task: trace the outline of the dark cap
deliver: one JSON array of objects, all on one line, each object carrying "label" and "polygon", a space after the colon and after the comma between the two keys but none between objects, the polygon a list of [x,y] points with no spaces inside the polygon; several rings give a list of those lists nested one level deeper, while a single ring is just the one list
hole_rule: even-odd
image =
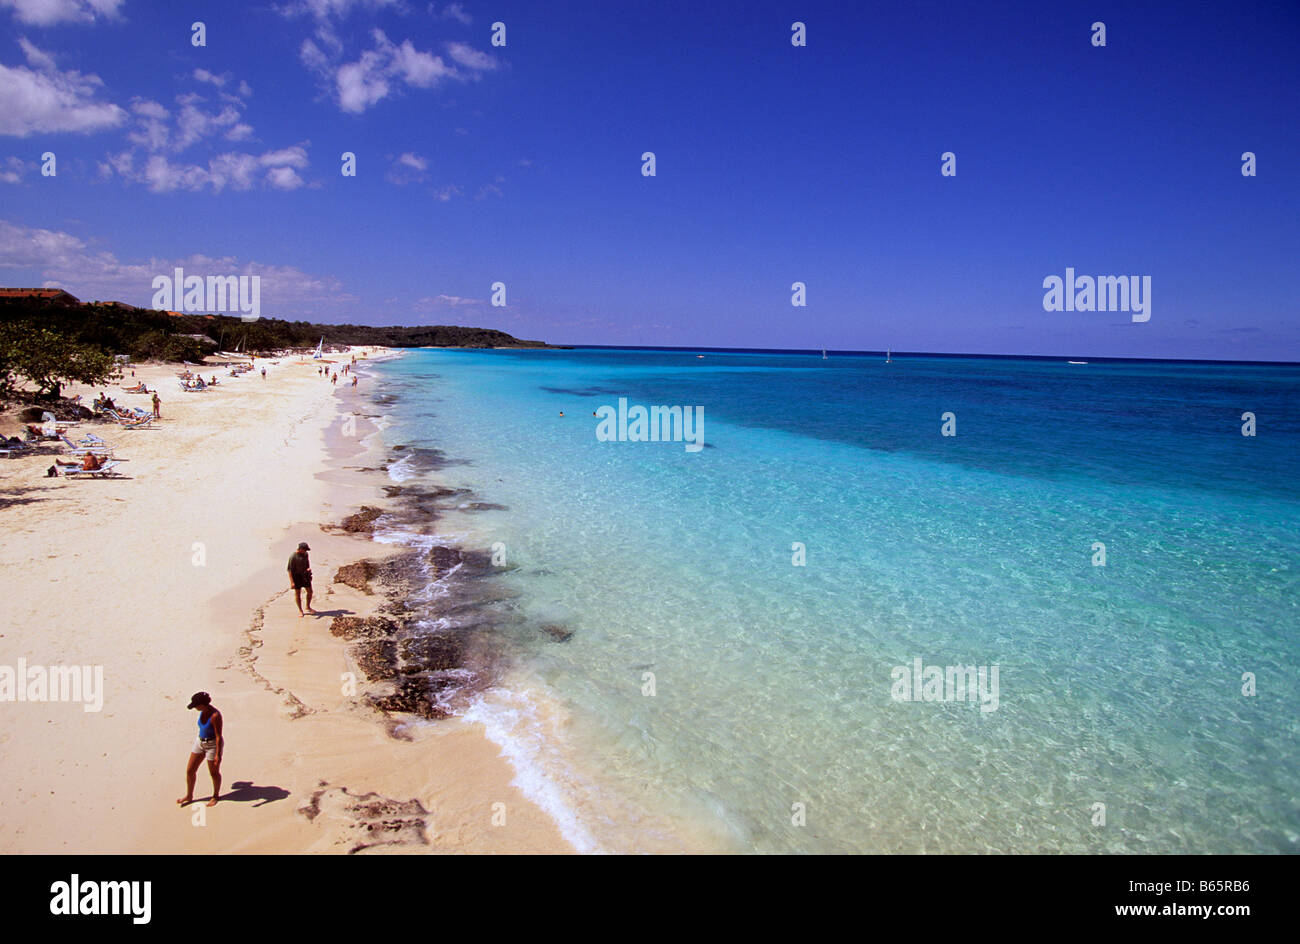
[{"label": "dark cap", "polygon": [[300,542],[298,546],[298,550],[310,550],[309,545],[305,542]]},{"label": "dark cap", "polygon": [[208,693],[200,691],[193,694],[189,704],[187,705],[187,709],[192,709],[201,705],[210,705],[211,701],[211,697]]}]

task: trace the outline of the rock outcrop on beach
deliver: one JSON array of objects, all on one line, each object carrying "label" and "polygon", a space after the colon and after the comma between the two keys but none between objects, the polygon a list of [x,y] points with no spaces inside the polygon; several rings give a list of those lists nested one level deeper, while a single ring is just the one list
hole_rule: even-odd
[{"label": "rock outcrop on beach", "polygon": [[369,595],[373,593],[370,587],[370,581],[375,576],[376,570],[375,565],[367,560],[363,560],[344,565],[337,570],[333,579],[333,583],[340,583],[361,591]]},{"label": "rock outcrop on beach", "polygon": [[396,678],[396,643],[390,639],[364,639],[354,643],[350,650],[351,656],[364,675],[367,681],[390,680]]},{"label": "rock outcrop on beach", "polygon": [[338,616],[332,620],[330,631],[332,635],[348,640],[369,639],[394,636],[398,628],[396,623],[386,617],[378,616],[361,617],[353,616]]},{"label": "rock outcrop on beach", "polygon": [[347,855],[356,854],[372,848],[386,846],[427,846],[430,842],[428,834],[430,811],[425,809],[418,799],[397,800],[372,792],[354,796],[346,787],[334,787],[322,780],[320,788],[296,811],[312,823],[319,819],[343,827],[345,838],[340,842],[348,846]]},{"label": "rock outcrop on beach", "polygon": [[[330,633],[349,642],[349,656],[367,683],[359,697],[385,715],[413,715],[427,720],[448,717],[455,705],[496,681],[502,663],[501,644],[503,630],[522,624],[524,618],[512,600],[519,591],[496,578],[513,568],[494,565],[490,551],[436,543],[424,547],[410,546],[387,557],[357,560],[339,567],[333,581],[384,598],[371,616],[335,616]],[[477,501],[470,489],[407,483],[383,487],[391,503],[382,509],[367,505],[343,519],[338,529],[355,534],[372,533],[381,515],[384,529],[416,535],[433,533],[432,523],[446,510],[492,510],[503,506]],[[393,457],[438,466],[448,461],[439,450],[410,446],[394,449]],[[574,633],[562,624],[545,624],[539,630],[555,642],[566,642]],[[395,738],[404,736],[396,718],[389,731]]]},{"label": "rock outcrop on beach", "polygon": [[433,671],[459,668],[463,663],[464,649],[458,638],[448,634],[431,634],[408,637],[402,640],[399,646],[399,654],[405,671],[411,674]]},{"label": "rock outcrop on beach", "polygon": [[454,687],[454,682],[449,679],[429,680],[425,679],[403,679],[397,684],[396,691],[385,695],[371,696],[369,700],[374,707],[384,712],[395,712],[413,714],[429,720],[450,717],[450,711],[437,703],[436,697],[443,691]]},{"label": "rock outcrop on beach", "polygon": [[350,533],[369,533],[374,531],[374,523],[383,513],[381,509],[371,506],[362,505],[358,512],[344,518],[339,526],[344,531]]}]

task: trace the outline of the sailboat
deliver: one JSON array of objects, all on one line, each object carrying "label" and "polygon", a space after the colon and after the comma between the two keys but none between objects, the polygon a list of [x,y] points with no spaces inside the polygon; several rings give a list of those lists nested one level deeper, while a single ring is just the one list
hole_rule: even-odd
[{"label": "sailboat", "polygon": [[892,363],[892,355],[891,351],[888,348],[887,351],[886,363],[888,364]]},{"label": "sailboat", "polygon": [[313,354],[313,359],[323,359],[323,335],[317,348]]},{"label": "sailboat", "polygon": [[823,349],[822,352],[822,358],[823,360],[827,359],[827,353],[825,349]]}]

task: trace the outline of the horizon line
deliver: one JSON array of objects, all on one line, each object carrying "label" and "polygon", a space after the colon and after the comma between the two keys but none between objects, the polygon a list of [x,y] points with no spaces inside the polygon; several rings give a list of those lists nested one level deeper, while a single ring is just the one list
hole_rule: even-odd
[{"label": "horizon line", "polygon": [[984,358],[1059,361],[1072,359],[1093,362],[1140,362],[1276,366],[1300,366],[1300,361],[1289,361],[1178,357],[1059,354],[1050,355],[961,352],[915,351],[860,349],[812,349],[694,346],[575,344],[546,342],[553,348],[621,350],[637,350],[732,353],[812,355],[822,354],[853,357],[877,356],[885,357],[887,353],[894,357]]}]

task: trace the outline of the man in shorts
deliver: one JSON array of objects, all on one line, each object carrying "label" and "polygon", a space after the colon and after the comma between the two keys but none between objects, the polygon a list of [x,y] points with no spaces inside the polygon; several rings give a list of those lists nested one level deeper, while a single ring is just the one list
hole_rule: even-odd
[{"label": "man in shorts", "polygon": [[312,575],[308,553],[310,549],[306,542],[301,542],[296,552],[290,556],[287,568],[295,598],[301,617],[305,616],[301,595],[301,590],[306,589],[306,612],[316,615],[311,605],[313,596],[312,583]]},{"label": "man in shorts", "polygon": [[185,796],[176,800],[181,807],[192,802],[198,766],[206,756],[214,790],[206,806],[214,806],[218,803],[221,781],[220,766],[224,750],[223,722],[221,714],[211,703],[211,696],[205,692],[195,692],[186,709],[199,709],[198,732],[190,753],[186,771],[187,790]]}]

